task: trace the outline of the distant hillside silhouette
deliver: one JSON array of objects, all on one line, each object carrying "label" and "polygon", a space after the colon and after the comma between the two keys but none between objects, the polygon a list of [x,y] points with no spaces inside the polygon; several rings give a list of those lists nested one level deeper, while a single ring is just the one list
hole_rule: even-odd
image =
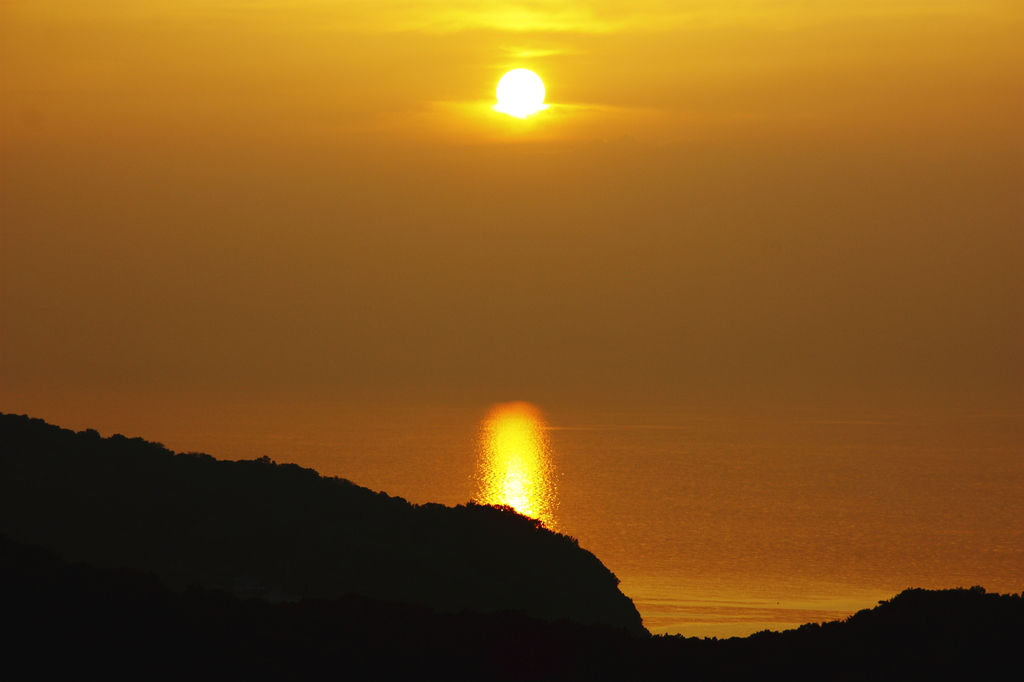
[{"label": "distant hillside silhouette", "polygon": [[474,610],[482,613],[516,609],[546,620],[564,619],[623,628],[635,635],[648,635],[632,602],[617,588],[618,579],[577,542],[509,509],[470,504],[453,508],[435,504],[417,505],[294,465],[278,465],[267,459],[227,462],[202,454],[175,454],[157,443],[116,435],[105,439],[92,430],[75,433],[26,416],[0,415],[0,531],[13,539],[49,548],[66,560],[104,567],[128,567],[154,572],[169,586],[179,589],[195,584],[284,602],[302,597],[337,598],[352,592],[376,599],[423,604],[444,611]]},{"label": "distant hillside silhouette", "polygon": [[990,594],[979,588],[937,591],[909,590],[845,621],[725,640],[660,636],[636,639],[621,629],[531,618],[521,612],[479,613],[440,613],[420,605],[377,601],[358,596],[275,604],[261,599],[241,600],[223,591],[195,588],[173,593],[151,573],[66,564],[47,550],[0,538],[0,611],[8,628],[0,643],[0,674],[17,679],[51,679],[71,673],[135,679],[370,679],[519,680],[962,680],[1013,679],[1024,647],[1024,597]]}]

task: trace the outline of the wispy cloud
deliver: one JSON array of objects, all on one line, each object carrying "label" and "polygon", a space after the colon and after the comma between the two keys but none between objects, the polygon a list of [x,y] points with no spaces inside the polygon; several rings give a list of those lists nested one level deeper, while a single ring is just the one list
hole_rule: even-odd
[{"label": "wispy cloud", "polygon": [[[628,31],[658,31],[737,24],[754,24],[782,29],[859,16],[889,16],[930,14],[1006,12],[1006,0],[528,0],[350,0],[334,6],[339,24],[351,29],[387,32],[419,31],[441,33],[475,30],[494,30],[508,32],[614,33]],[[321,0],[308,0],[314,5]]]},{"label": "wispy cloud", "polygon": [[201,17],[212,21],[229,20],[237,26],[256,24],[276,30],[294,29],[376,33],[417,32],[439,34],[484,30],[517,33],[545,32],[602,34],[632,31],[660,31],[743,24],[783,29],[860,16],[1011,13],[1024,14],[1023,10],[1011,0],[154,0],[147,2],[129,2],[125,0],[43,0],[31,3],[13,1],[6,7],[13,13],[58,11],[61,16],[93,19],[159,17],[178,22]]}]

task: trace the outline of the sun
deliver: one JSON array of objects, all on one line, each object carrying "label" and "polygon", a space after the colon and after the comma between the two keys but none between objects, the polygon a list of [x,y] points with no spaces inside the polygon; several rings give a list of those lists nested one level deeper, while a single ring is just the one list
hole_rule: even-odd
[{"label": "sun", "polygon": [[536,73],[527,69],[520,68],[507,72],[500,80],[496,89],[497,103],[493,106],[494,110],[519,118],[523,118],[547,108],[544,102],[546,93],[544,83]]}]

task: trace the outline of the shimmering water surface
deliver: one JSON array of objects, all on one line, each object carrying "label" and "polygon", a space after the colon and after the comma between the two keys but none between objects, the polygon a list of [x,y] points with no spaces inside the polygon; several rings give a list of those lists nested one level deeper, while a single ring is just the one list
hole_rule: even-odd
[{"label": "shimmering water surface", "polygon": [[519,513],[541,520],[551,529],[558,529],[556,516],[557,498],[554,469],[547,435],[549,430],[538,408],[527,402],[514,402],[495,405],[484,420],[478,446],[475,501],[485,504],[510,506]]},{"label": "shimmering water surface", "polygon": [[840,618],[909,587],[944,588],[979,584],[996,592],[1024,591],[1024,439],[1018,415],[864,415],[805,413],[720,417],[674,412],[658,413],[538,411],[527,405],[459,408],[368,408],[331,404],[162,406],[158,411],[142,403],[112,407],[78,402],[72,407],[42,404],[21,409],[71,429],[98,428],[105,436],[115,432],[161,441],[177,451],[204,451],[226,460],[269,456],[279,462],[294,462],[417,502],[464,503],[471,499],[510,504],[544,518],[594,552],[622,581],[621,589],[635,601],[649,630],[707,636],[739,635]]}]

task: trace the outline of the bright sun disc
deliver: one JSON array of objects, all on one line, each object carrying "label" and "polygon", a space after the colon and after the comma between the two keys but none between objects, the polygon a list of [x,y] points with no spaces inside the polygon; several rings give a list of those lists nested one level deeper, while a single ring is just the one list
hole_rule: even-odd
[{"label": "bright sun disc", "polygon": [[543,82],[537,74],[527,69],[518,68],[508,72],[499,81],[496,92],[497,104],[493,106],[495,110],[515,117],[522,118],[547,108],[544,102],[546,92]]}]

